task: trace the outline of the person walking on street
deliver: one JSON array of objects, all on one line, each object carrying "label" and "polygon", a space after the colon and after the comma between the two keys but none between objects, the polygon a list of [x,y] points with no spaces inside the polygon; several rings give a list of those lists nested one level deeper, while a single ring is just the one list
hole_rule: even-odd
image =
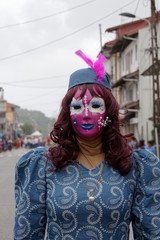
[{"label": "person walking on street", "polygon": [[12,149],[12,139],[10,137],[7,142],[9,151],[13,150]]}]

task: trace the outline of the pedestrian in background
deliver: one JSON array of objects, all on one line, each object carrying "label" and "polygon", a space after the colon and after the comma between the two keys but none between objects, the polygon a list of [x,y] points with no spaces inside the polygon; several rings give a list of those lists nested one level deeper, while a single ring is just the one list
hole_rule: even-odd
[{"label": "pedestrian in background", "polygon": [[146,149],[155,154],[156,154],[156,147],[155,149],[154,144],[152,140],[149,140],[147,143]]},{"label": "pedestrian in background", "polygon": [[0,152],[2,152],[2,139],[0,139]]},{"label": "pedestrian in background", "polygon": [[7,142],[8,148],[11,152],[13,144],[12,142],[12,139],[10,137]]},{"label": "pedestrian in background", "polygon": [[143,139],[139,141],[138,148],[141,149],[146,149],[146,145],[144,140]]},{"label": "pedestrian in background", "polygon": [[108,77],[104,71],[104,64],[105,58],[100,54],[95,64],[80,51],[75,53],[80,56],[89,64],[90,68],[80,69],[73,73],[70,78],[68,91],[62,101],[60,113],[51,133],[51,138],[56,144],[48,148],[41,147],[32,150],[22,157],[18,162],[16,166],[16,179],[15,186],[16,206],[14,236],[14,240],[23,239],[28,240],[43,239],[47,230],[47,239],[82,240],[82,239],[115,240],[121,239],[125,240],[129,240],[129,226],[132,221],[134,240],[145,239],[159,239],[160,233],[159,224],[160,216],[159,193],[159,176],[160,162],[158,158],[150,152],[143,149],[133,151],[127,141],[128,136],[123,136],[120,131],[119,114],[119,106],[111,92],[111,88]]}]

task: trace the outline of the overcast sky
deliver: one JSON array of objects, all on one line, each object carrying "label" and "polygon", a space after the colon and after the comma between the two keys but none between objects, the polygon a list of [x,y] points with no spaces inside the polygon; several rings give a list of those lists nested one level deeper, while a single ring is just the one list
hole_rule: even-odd
[{"label": "overcast sky", "polygon": [[[142,18],[150,16],[150,0],[75,0],[0,0],[0,87],[4,87],[4,99],[23,108],[30,110],[38,110],[43,112],[47,116],[52,117],[56,117],[59,111],[61,101],[67,90],[69,75],[74,71],[80,68],[87,67],[83,60],[74,54],[76,50],[80,49],[88,56],[95,60],[100,50],[100,43],[99,24],[101,24],[102,34],[102,40],[103,44],[108,41],[113,40],[114,34],[105,33],[106,28],[122,24],[132,20],[118,15],[122,12],[130,12]],[[160,0],[156,0],[156,6],[158,11],[160,8]]]}]

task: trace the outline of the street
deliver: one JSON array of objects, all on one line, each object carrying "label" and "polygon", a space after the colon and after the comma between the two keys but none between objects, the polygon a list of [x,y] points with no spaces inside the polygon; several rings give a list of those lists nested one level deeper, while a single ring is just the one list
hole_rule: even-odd
[{"label": "street", "polygon": [[[28,149],[20,148],[18,149],[14,149],[10,152],[11,151],[8,151],[0,153],[0,190],[1,188],[0,201],[0,240],[13,240],[13,236],[14,216],[14,209],[15,205],[14,194],[14,181],[15,165],[19,158],[24,154],[29,151]],[[130,240],[133,240],[132,236],[131,238],[130,236]]]},{"label": "street", "polygon": [[13,240],[13,236],[14,216],[14,208],[15,204],[14,197],[14,181],[15,165],[18,159],[29,150],[23,149],[25,148],[21,148],[19,149],[13,149],[12,151],[8,151],[0,153],[0,187],[1,191],[0,198],[0,238],[2,240]]}]

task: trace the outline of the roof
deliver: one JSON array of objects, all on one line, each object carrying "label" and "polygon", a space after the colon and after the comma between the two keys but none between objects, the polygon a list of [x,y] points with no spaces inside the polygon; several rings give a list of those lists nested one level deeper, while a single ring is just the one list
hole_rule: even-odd
[{"label": "roof", "polygon": [[[111,32],[116,31],[117,35],[117,38],[119,38],[123,36],[124,35],[130,35],[134,33],[138,32],[138,30],[144,28],[148,26],[148,25],[147,21],[149,21],[151,22],[151,17],[147,17],[149,18],[140,19],[140,20],[133,21],[123,24],[119,25],[109,28],[108,28],[104,31],[109,32]],[[157,14],[158,18],[157,16],[158,22],[160,22],[160,11],[158,11]],[[148,20],[146,21],[144,20]]]},{"label": "roof", "polygon": [[108,42],[105,43],[104,48],[105,46],[108,47],[112,47],[114,44],[116,40],[115,39]]},{"label": "roof", "polygon": [[[153,74],[153,70],[157,69],[156,68],[156,65],[154,64],[155,65],[152,64],[151,66],[144,71],[141,75],[146,76],[154,75]],[[158,67],[160,73],[160,60],[158,60]]]},{"label": "roof", "polygon": [[[123,38],[123,36],[120,38],[116,39],[116,40],[113,46],[112,45],[111,54],[115,53],[119,51],[122,52],[130,43],[130,39],[127,39]],[[126,35],[128,36],[136,39],[138,33],[137,32],[135,33]]]},{"label": "roof", "polygon": [[[105,43],[100,52],[101,53],[106,57],[109,58],[109,55],[108,55],[110,52],[112,48],[112,47],[116,41],[117,40],[113,40],[111,41],[110,41],[106,43]],[[105,52],[107,53],[104,53]]]},{"label": "roof", "polygon": [[19,108],[19,106],[8,102],[6,100],[6,105],[7,111],[10,111],[12,109]]},{"label": "roof", "polygon": [[131,109],[133,109],[138,110],[139,108],[139,100],[135,101],[128,102],[127,104],[126,104],[122,106],[121,105],[121,109],[124,109],[125,110],[123,115],[120,110],[120,114],[119,118],[120,116],[120,121],[125,121],[130,119],[134,117],[135,117],[136,112],[128,111]]},{"label": "roof", "polygon": [[135,117],[135,113],[133,112],[127,112],[127,110],[125,114],[119,113],[119,118],[121,122],[123,122],[129,120],[131,118]]},{"label": "roof", "polygon": [[[129,35],[127,34],[132,34],[136,32],[138,32],[138,30],[148,26],[148,23],[142,20],[136,20],[138,21],[131,22],[124,24],[116,26],[115,26],[111,28],[106,29],[106,32],[111,32],[116,31],[118,36],[116,37],[121,37],[126,34]],[[149,17],[148,21],[150,19]]]},{"label": "roof", "polygon": [[128,108],[126,109],[132,108],[139,109],[139,100],[135,100],[137,101],[133,101],[126,103],[128,104],[124,104],[121,108]]},{"label": "roof", "polygon": [[[111,32],[116,31],[117,37],[116,35],[116,39],[112,41],[112,45],[109,44],[111,44],[110,42],[106,42],[103,48],[111,46],[112,47],[111,54],[115,53],[118,51],[122,51],[127,47],[130,42],[129,38],[128,40],[123,38],[124,35],[136,38],[139,30],[148,26],[148,22],[144,21],[146,20],[151,22],[151,17],[149,17],[147,18],[141,19],[136,21],[134,21],[119,25],[109,28],[106,29],[106,32]],[[160,10],[158,13],[157,11],[158,18],[157,18],[159,23],[160,21]]]},{"label": "roof", "polygon": [[42,136],[42,132],[41,134],[40,132],[36,130],[36,131],[31,134],[32,137],[35,137],[33,136],[37,137]]}]

